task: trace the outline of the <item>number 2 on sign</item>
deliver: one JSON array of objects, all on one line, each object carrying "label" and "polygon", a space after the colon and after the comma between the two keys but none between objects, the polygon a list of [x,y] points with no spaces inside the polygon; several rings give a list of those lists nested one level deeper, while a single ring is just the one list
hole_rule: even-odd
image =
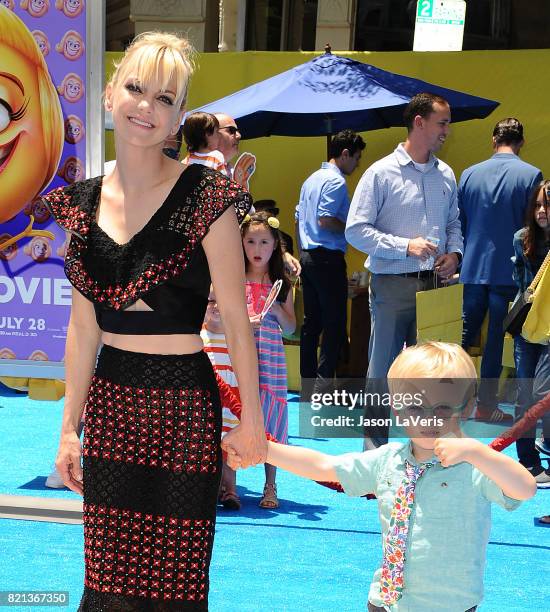
[{"label": "number 2 on sign", "polygon": [[432,15],[432,4],[433,0],[420,0],[418,4],[418,16],[423,17],[431,17]]}]

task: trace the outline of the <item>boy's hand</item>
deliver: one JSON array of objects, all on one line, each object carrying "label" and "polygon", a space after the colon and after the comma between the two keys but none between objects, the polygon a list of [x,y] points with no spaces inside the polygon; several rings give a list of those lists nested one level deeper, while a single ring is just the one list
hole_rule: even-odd
[{"label": "boy's hand", "polygon": [[265,463],[267,452],[267,443],[262,421],[262,425],[241,422],[224,436],[221,442],[222,449],[227,452],[229,457],[231,452],[237,456],[242,465],[240,467],[244,468],[261,463]]},{"label": "boy's hand", "polygon": [[448,467],[464,461],[470,461],[477,448],[483,445],[476,440],[469,438],[456,438],[447,437],[436,439],[434,447],[434,453],[443,467]]},{"label": "boy's hand", "polygon": [[242,462],[241,458],[233,447],[230,446],[225,449],[227,453],[227,460],[226,462],[229,467],[235,471],[242,468]]}]

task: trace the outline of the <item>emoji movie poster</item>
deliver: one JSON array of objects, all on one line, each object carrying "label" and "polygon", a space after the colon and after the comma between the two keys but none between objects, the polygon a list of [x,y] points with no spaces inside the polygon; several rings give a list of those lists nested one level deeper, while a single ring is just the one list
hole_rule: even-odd
[{"label": "emoji movie poster", "polygon": [[64,233],[54,222],[39,196],[55,188],[84,178],[86,142],[85,120],[86,114],[86,25],[85,0],[0,0],[0,359],[62,361],[71,300],[71,289],[63,271],[63,259],[66,246]]}]

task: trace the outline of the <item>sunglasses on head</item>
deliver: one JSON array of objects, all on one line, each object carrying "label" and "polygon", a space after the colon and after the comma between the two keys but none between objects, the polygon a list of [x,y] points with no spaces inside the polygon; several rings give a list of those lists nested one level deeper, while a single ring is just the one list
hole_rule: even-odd
[{"label": "sunglasses on head", "polygon": [[234,135],[239,131],[237,127],[233,126],[226,126],[224,127],[220,127],[219,130],[226,130],[232,135]]}]

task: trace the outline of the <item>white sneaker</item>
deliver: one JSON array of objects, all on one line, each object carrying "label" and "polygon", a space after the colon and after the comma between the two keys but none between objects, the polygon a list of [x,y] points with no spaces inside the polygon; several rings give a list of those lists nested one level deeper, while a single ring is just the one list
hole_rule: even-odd
[{"label": "white sneaker", "polygon": [[47,478],[45,482],[45,486],[49,488],[60,489],[65,487],[62,479],[58,471],[54,467],[54,469]]}]

